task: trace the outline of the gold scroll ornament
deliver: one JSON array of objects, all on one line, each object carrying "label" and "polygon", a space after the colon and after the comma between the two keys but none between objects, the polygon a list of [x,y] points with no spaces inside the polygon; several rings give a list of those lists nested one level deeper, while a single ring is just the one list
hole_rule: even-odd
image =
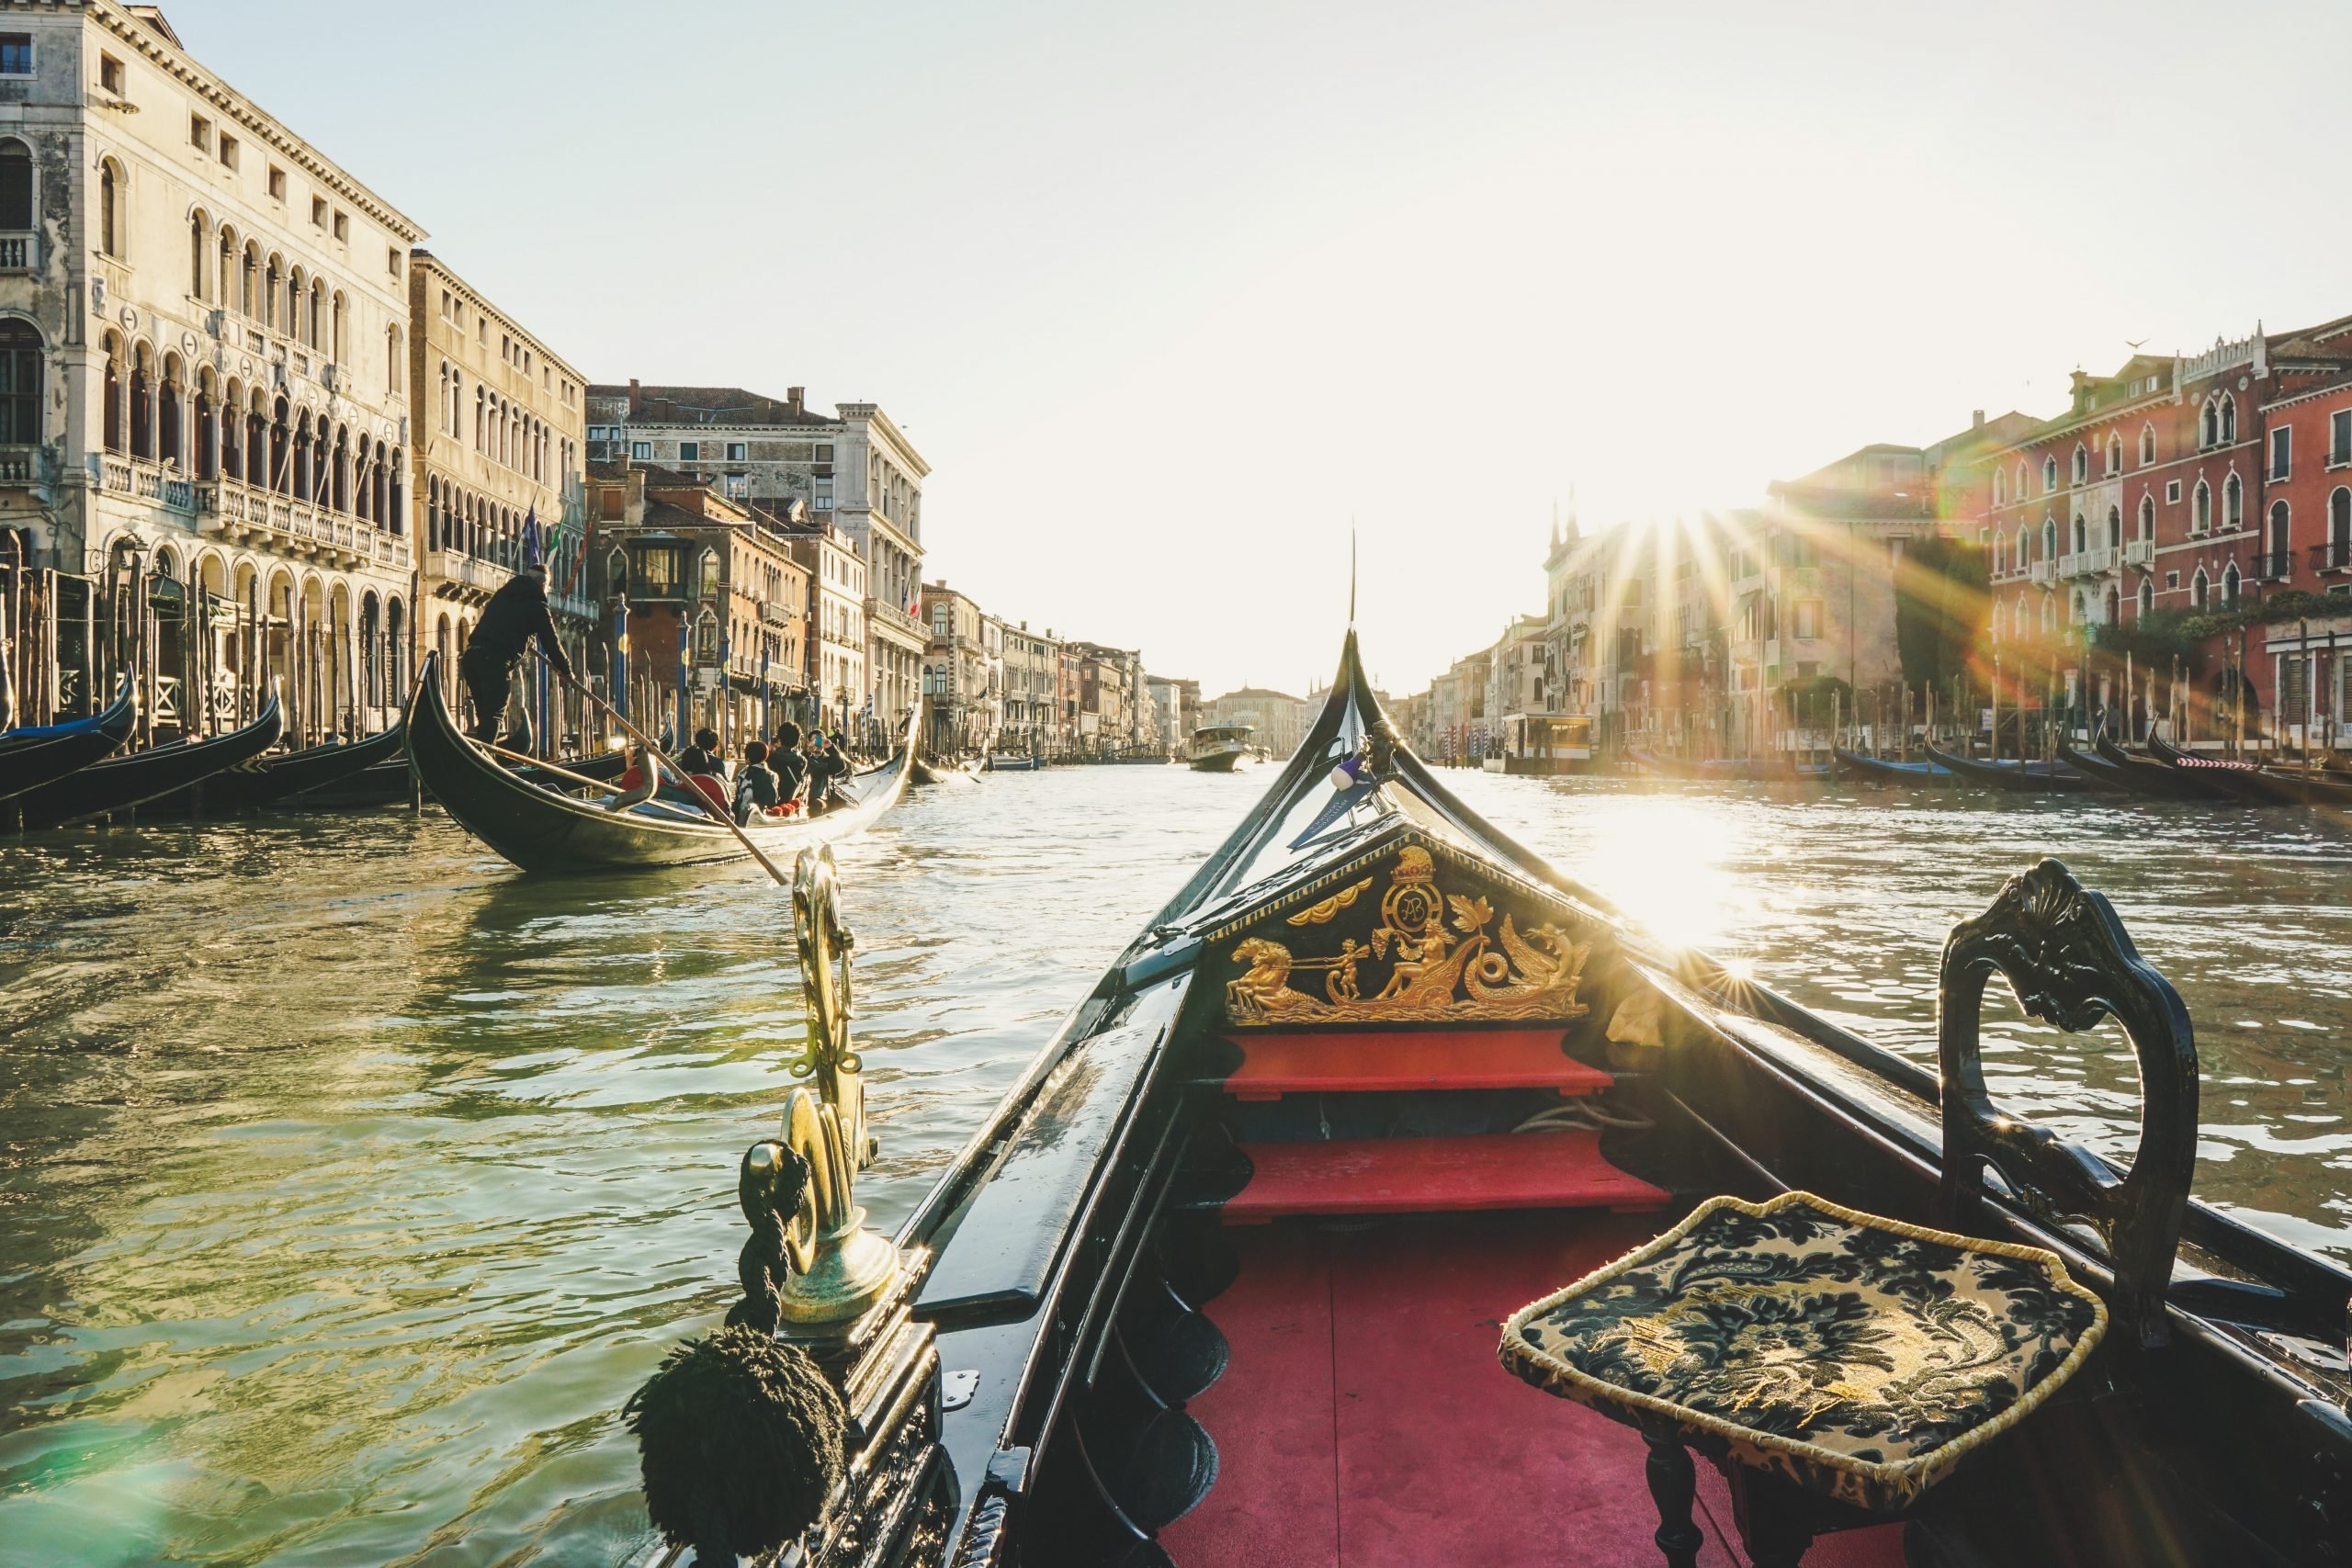
[{"label": "gold scroll ornament", "polygon": [[[1304,956],[1264,936],[1245,936],[1227,954],[1243,972],[1226,986],[1226,1016],[1230,1024],[1479,1021],[1556,1021],[1580,1017],[1589,1010],[1576,999],[1589,944],[1577,944],[1548,921],[1520,932],[1509,912],[1490,934],[1496,913],[1485,898],[1446,893],[1437,886],[1431,855],[1417,844],[1400,850],[1380,904],[1381,922],[1363,942],[1347,937],[1335,956]],[[1294,973],[1324,972],[1323,998],[1290,985]],[[1388,970],[1376,993],[1366,996],[1363,966],[1385,962]],[[1366,884],[1360,884],[1327,902],[1336,915]],[[1314,924],[1329,920],[1319,903],[1304,912]]]}]

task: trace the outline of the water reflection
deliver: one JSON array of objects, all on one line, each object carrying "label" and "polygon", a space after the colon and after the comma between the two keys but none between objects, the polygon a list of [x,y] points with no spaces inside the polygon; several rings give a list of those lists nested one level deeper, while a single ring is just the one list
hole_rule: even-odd
[{"label": "water reflection", "polygon": [[[631,1454],[613,1412],[672,1337],[712,1320],[732,1294],[734,1156],[768,1128],[789,1083],[777,1043],[799,1023],[783,898],[738,871],[558,885],[514,878],[438,819],[395,813],[302,824],[58,835],[0,851],[0,1557],[91,1563],[614,1562],[642,1533]],[[2114,897],[2144,952],[2179,984],[2198,1020],[2207,1068],[2201,1190],[2309,1245],[2352,1253],[2343,1053],[2349,978],[2336,965],[2352,840],[2338,820],[2294,812],[2211,820],[2187,809],[1824,795],[1450,775],[1475,805],[1666,935],[1736,957],[1760,979],[1911,1055],[1932,1057],[1933,962],[1945,927],[2038,852],[2058,852]],[[1272,775],[1207,779],[1179,769],[1093,769],[1006,776],[913,799],[877,833],[840,848],[859,953],[860,1032],[884,1159],[860,1189],[881,1225],[894,1225],[1107,961]],[[2072,1134],[2126,1147],[2137,1098],[2120,1039],[2065,1037],[2014,1018],[1987,1033],[1996,1091]]]}]

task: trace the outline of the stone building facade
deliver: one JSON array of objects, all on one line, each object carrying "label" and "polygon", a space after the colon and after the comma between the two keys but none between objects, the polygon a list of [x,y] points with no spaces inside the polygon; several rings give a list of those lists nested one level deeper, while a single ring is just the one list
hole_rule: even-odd
[{"label": "stone building facade", "polygon": [[375,729],[391,722],[405,694],[415,591],[408,509],[407,255],[422,230],[303,138],[200,65],[155,10],[98,0],[24,0],[0,17],[0,525],[17,532],[28,567],[18,689],[28,722],[85,712],[128,671],[136,674],[145,738],[219,731],[252,716],[277,687],[296,742]]},{"label": "stone building facade", "polygon": [[997,743],[1000,750],[1048,758],[1060,757],[1066,743],[1057,702],[1060,642],[1049,632],[1033,632],[1025,621],[1001,627],[1002,669],[1001,723]]},{"label": "stone building facade", "polygon": [[921,605],[928,634],[920,689],[929,696],[931,742],[935,752],[948,756],[983,751],[992,746],[990,671],[984,623],[989,619],[976,602],[941,581],[922,586]]},{"label": "stone building facade", "polygon": [[922,586],[922,487],[930,466],[876,404],[843,403],[830,417],[809,407],[800,387],[777,399],[733,387],[651,386],[634,380],[588,388],[587,442],[590,458],[656,463],[703,478],[729,497],[768,506],[797,499],[816,522],[831,524],[865,560],[864,688],[856,696],[892,728],[902,725],[921,690],[928,630],[920,619]]},{"label": "stone building facade", "polygon": [[[413,488],[419,593],[415,629],[419,652],[437,649],[447,670],[463,650],[484,604],[521,564],[526,525],[536,521],[548,569],[548,587],[560,637],[577,670],[590,670],[585,649],[598,621],[584,563],[584,382],[580,373],[426,250],[413,251],[408,270],[410,407],[414,411]],[[581,732],[586,717],[566,694],[556,732]]]},{"label": "stone building facade", "polygon": [[824,517],[812,517],[789,538],[793,558],[808,576],[805,680],[818,726],[830,731],[845,732],[868,750],[895,744],[899,732],[875,715],[865,663],[868,643],[865,623],[868,569],[854,542]]},{"label": "stone building facade", "polygon": [[585,481],[590,587],[602,624],[583,672],[639,726],[668,728],[681,740],[704,726],[716,729],[731,753],[787,720],[807,725],[818,716],[806,682],[807,607],[812,592],[810,573],[794,557],[791,525],[800,514],[751,508],[684,474],[622,463],[590,462]]}]

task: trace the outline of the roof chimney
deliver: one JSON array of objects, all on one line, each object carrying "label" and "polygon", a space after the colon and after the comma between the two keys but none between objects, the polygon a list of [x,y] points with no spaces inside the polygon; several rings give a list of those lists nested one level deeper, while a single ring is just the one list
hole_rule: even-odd
[{"label": "roof chimney", "polygon": [[1984,427],[1985,422],[1985,412],[1982,409],[1976,409],[1972,412],[1972,430],[1981,431]]},{"label": "roof chimney", "polygon": [[798,415],[804,412],[805,388],[795,386],[787,389],[787,406],[794,414]]},{"label": "roof chimney", "polygon": [[629,379],[628,410],[630,417],[634,419],[640,412],[641,398],[639,380],[636,377]]}]

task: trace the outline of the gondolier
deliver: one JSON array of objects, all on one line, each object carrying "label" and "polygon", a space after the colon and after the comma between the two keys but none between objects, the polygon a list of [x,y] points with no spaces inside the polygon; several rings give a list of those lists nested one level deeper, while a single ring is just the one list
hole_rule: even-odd
[{"label": "gondolier", "polygon": [[559,642],[547,595],[545,566],[539,556],[536,528],[526,531],[524,567],[492,596],[459,660],[459,671],[472,698],[476,715],[469,733],[476,740],[492,741],[509,701],[514,671],[534,637],[559,675],[569,677],[572,670]]}]

